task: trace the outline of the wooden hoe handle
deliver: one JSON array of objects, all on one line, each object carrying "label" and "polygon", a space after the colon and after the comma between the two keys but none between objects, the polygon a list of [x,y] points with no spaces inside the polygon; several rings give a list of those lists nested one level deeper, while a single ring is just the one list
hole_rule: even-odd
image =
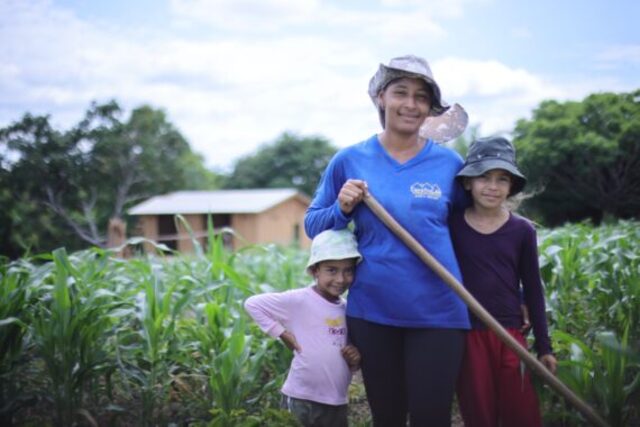
[{"label": "wooden hoe handle", "polygon": [[475,315],[499,337],[501,341],[514,351],[529,368],[543,378],[543,380],[581,412],[590,422],[597,426],[608,427],[608,425],[595,410],[582,400],[570,389],[555,376],[525,348],[508,333],[478,302],[454,276],[445,268],[410,234],[401,226],[369,192],[364,198],[364,202],[379,219],[408,247],[449,286],[456,292]]}]

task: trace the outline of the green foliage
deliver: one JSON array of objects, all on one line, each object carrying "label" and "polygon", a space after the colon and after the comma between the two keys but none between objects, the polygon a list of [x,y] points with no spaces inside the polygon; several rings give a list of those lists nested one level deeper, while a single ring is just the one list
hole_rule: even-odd
[{"label": "green foliage", "polygon": [[51,394],[55,407],[55,423],[59,426],[72,425],[80,409],[85,410],[86,396],[96,392],[95,388],[87,393],[86,387],[99,387],[98,375],[108,370],[113,362],[109,356],[109,350],[104,341],[109,335],[112,325],[111,312],[121,304],[116,295],[100,286],[105,276],[103,269],[107,266],[104,253],[95,259],[89,255],[91,262],[81,269],[76,268],[79,259],[71,259],[62,248],[52,252],[52,262],[49,273],[45,276],[42,284],[47,292],[47,296],[43,303],[37,305],[35,313],[31,321],[31,330],[36,352],[43,360],[48,377],[51,382]]},{"label": "green foliage", "polygon": [[[633,417],[637,418],[640,414],[637,409],[638,398],[637,394],[640,389],[640,355],[629,348],[627,330],[624,331],[620,341],[613,332],[600,332],[596,334],[593,347],[579,339],[556,329],[554,336],[554,340],[563,353],[568,353],[568,358],[559,362],[558,373],[559,378],[571,388],[579,393],[583,399],[594,402],[600,413],[607,414],[607,422],[613,427],[620,427],[627,426]],[[576,414],[569,411],[559,411],[557,418],[579,424],[582,422]]]},{"label": "green foliage", "polygon": [[321,137],[299,137],[289,133],[285,133],[273,143],[262,147],[254,154],[240,159],[236,164],[233,171],[227,179],[224,188],[296,188],[309,196],[313,194],[323,172],[336,150],[327,140]]},{"label": "green foliage", "polygon": [[[627,426],[633,420],[638,423],[640,415],[637,410],[640,396],[640,259],[640,228],[637,222],[621,222],[615,225],[607,225],[596,228],[583,224],[575,224],[539,233],[540,266],[547,299],[548,316],[555,351],[559,361],[558,375],[565,383],[603,415],[612,426]],[[568,407],[547,391],[543,392],[547,418],[556,425],[571,426],[584,425],[584,421],[573,408]]]},{"label": "green foliage", "polygon": [[547,304],[550,309],[551,323],[556,328],[577,336],[588,334],[592,336],[607,327],[620,333],[628,327],[632,338],[640,341],[640,249],[638,245],[640,241],[640,229],[637,222],[623,222],[613,225],[605,225],[596,229],[584,224],[576,224],[542,232],[539,246],[541,275],[546,286]]},{"label": "green foliage", "polygon": [[[279,410],[279,392],[292,356],[285,346],[267,336],[247,317],[241,304],[250,294],[288,289],[306,284],[306,252],[272,246],[252,247],[233,253],[224,248],[222,235],[210,230],[209,245],[190,257],[159,250],[160,256],[124,260],[111,257],[108,251],[94,250],[67,254],[63,249],[43,256],[10,262],[4,258],[0,266],[0,390],[4,405],[13,405],[11,410],[0,413],[4,425],[33,425],[34,420],[67,425],[93,423],[100,425],[170,425],[225,426],[296,425],[290,414]],[[571,388],[599,411],[613,426],[640,423],[639,405],[640,361],[640,226],[635,221],[597,227],[581,224],[540,231],[540,262],[548,304],[548,315],[554,348],[560,362],[559,375]],[[555,425],[576,426],[585,424],[579,414],[545,387],[540,388],[545,417]],[[362,402],[364,394],[361,384],[351,388],[351,403]],[[353,425],[370,425],[367,412],[350,416]],[[26,408],[29,399],[46,403]]]},{"label": "green foliage", "polygon": [[22,263],[9,264],[6,259],[0,259],[0,310],[0,425],[10,425],[13,413],[17,412],[29,397],[22,392],[20,377],[21,364],[26,357],[28,340],[25,336],[27,332],[30,315],[27,309],[31,306],[33,297],[28,282],[31,272],[28,264]]},{"label": "green foliage", "polygon": [[22,119],[0,130],[0,197],[3,209],[0,213],[0,233],[2,253],[14,259],[28,250],[37,253],[51,250],[63,244],[71,251],[87,245],[103,246],[106,241],[106,229],[109,218],[123,216],[126,208],[143,198],[175,190],[209,188],[216,184],[216,176],[204,168],[202,157],[192,152],[186,140],[167,119],[163,111],[144,106],[135,109],[127,120],[121,120],[123,112],[114,101],[103,105],[93,104],[79,123],[65,132],[52,128],[49,116],[33,116],[26,114]]},{"label": "green foliage", "polygon": [[480,126],[476,125],[469,128],[461,135],[454,140],[448,144],[465,160],[470,144],[479,137]]},{"label": "green foliage", "polygon": [[211,427],[258,427],[267,426],[290,427],[299,427],[300,425],[295,416],[287,411],[273,408],[268,408],[257,414],[251,414],[246,411],[241,409],[232,411],[231,413],[226,413],[221,410],[211,410],[214,417],[212,421],[206,426]]},{"label": "green foliage", "polygon": [[77,156],[68,155],[71,150],[71,139],[50,126],[48,117],[34,117],[26,114],[21,121],[6,128],[0,130],[0,198],[3,208],[0,212],[0,237],[2,241],[0,251],[11,258],[16,258],[24,252],[31,250],[38,252],[55,249],[56,245],[51,243],[57,241],[67,243],[71,248],[80,246],[80,238],[67,228],[62,226],[56,216],[46,204],[48,196],[48,188],[65,191],[65,183],[77,178],[72,173]]},{"label": "green foliage", "polygon": [[534,111],[532,120],[520,120],[516,125],[514,142],[517,148],[519,163],[529,180],[528,191],[537,190],[536,195],[525,202],[524,207],[530,214],[550,226],[590,218],[596,225],[606,218],[628,218],[637,217],[640,207],[640,90],[630,93],[604,93],[590,95],[581,102],[569,102],[545,101]]}]

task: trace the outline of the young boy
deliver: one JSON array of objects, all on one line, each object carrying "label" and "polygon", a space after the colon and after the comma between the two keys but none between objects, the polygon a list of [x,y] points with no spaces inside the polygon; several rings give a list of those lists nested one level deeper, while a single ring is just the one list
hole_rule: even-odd
[{"label": "young boy", "polygon": [[[475,140],[470,147],[465,164],[457,176],[472,197],[472,206],[450,217],[450,230],[465,286],[484,308],[518,341],[526,348],[526,342],[521,330],[523,325],[522,298],[529,314],[535,338],[535,348],[542,363],[551,371],[555,372],[556,360],[552,352],[546,324],[544,295],[539,272],[536,231],[529,221],[511,213],[505,205],[506,199],[523,190],[526,180],[517,167],[514,146],[501,136]],[[516,354],[499,340],[496,335],[471,314],[472,329],[467,333],[465,354],[457,386],[458,401],[466,427],[520,426],[541,427],[541,420],[538,401],[528,373]]]},{"label": "young boy", "polygon": [[347,343],[347,333],[345,319],[345,301],[340,297],[352,284],[356,265],[361,259],[355,238],[351,232],[345,229],[324,231],[313,238],[307,271],[314,279],[312,286],[278,293],[268,293],[249,297],[245,303],[245,309],[263,331],[275,338],[279,337],[294,353],[290,369],[282,389],[284,406],[305,426],[324,427],[347,427],[348,387],[350,383],[352,372],[358,369],[361,356],[355,347]]}]

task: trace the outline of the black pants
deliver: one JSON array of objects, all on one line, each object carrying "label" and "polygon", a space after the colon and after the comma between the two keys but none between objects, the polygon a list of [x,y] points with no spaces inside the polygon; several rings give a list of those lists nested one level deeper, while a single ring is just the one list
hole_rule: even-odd
[{"label": "black pants", "polygon": [[394,327],[378,324],[355,318],[348,317],[347,322],[350,340],[360,351],[362,358],[361,368],[368,401],[372,414],[374,427],[405,427],[408,413],[411,427],[451,426],[451,409],[457,376],[464,350],[464,331],[456,329],[414,328]]}]

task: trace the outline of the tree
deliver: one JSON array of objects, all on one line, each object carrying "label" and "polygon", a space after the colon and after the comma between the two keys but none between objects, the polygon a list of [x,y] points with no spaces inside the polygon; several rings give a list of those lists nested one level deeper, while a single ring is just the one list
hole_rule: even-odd
[{"label": "tree", "polygon": [[233,171],[225,183],[225,188],[286,188],[293,187],[308,195],[313,195],[320,178],[329,161],[337,150],[325,139],[321,137],[301,137],[288,133],[284,133],[272,144],[261,147],[256,154],[242,158],[236,163]]},{"label": "tree", "polygon": [[478,138],[480,133],[480,126],[478,125],[468,127],[465,132],[452,141],[447,143],[450,147],[456,151],[464,159],[472,142]]},{"label": "tree", "polygon": [[110,218],[123,218],[126,207],[135,202],[153,195],[179,189],[211,188],[215,184],[213,174],[205,169],[201,157],[192,152],[187,142],[166,118],[165,112],[146,106],[135,109],[126,123],[120,120],[123,112],[115,101],[101,105],[92,105],[81,122],[68,131],[57,131],[50,126],[48,116],[36,117],[26,114],[22,120],[0,130],[0,199],[3,203],[3,211],[0,215],[0,235],[3,241],[2,253],[16,258],[26,249],[38,252],[64,245],[73,250],[87,244],[104,246],[106,242],[105,229]]},{"label": "tree", "polygon": [[548,225],[553,226],[568,221],[590,219],[597,224],[605,218],[626,218],[637,217],[640,210],[640,90],[630,93],[603,93],[590,95],[580,102],[570,102],[544,101],[534,112],[532,120],[520,120],[516,125],[514,141],[518,151],[519,163],[529,180],[530,187],[538,188],[541,192],[525,202],[524,207],[540,218]]}]

